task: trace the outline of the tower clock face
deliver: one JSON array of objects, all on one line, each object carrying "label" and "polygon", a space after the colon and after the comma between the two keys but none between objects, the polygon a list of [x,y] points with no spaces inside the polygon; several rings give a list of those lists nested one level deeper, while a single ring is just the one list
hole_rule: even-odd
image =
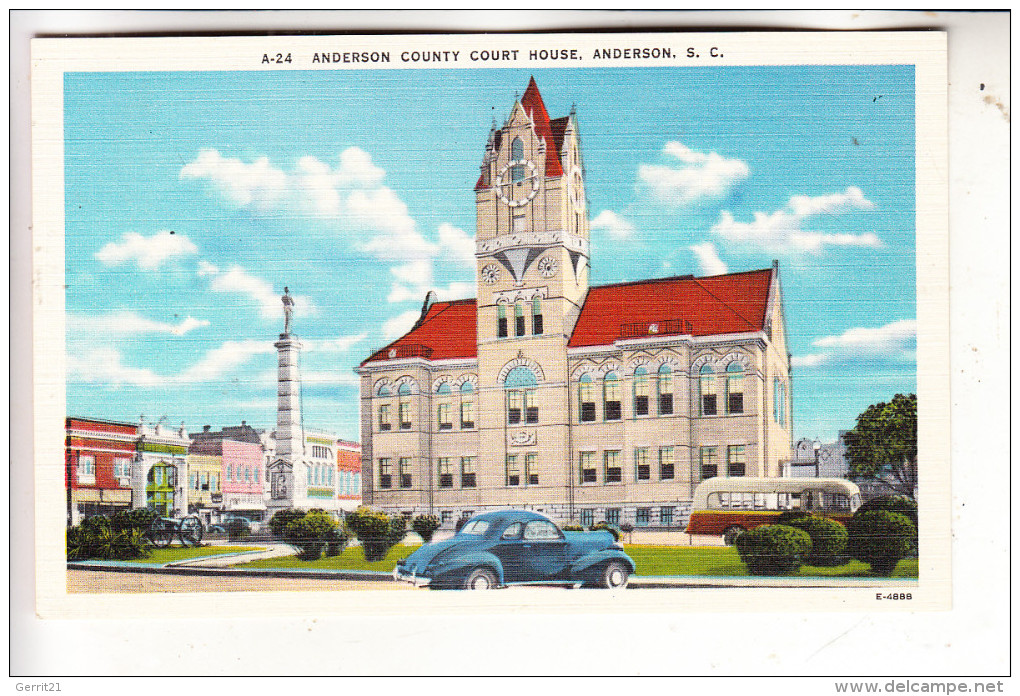
[{"label": "tower clock face", "polygon": [[511,207],[519,207],[527,204],[537,195],[540,183],[536,165],[528,160],[519,160],[510,162],[500,170],[494,181],[497,197],[504,203]]},{"label": "tower clock face", "polygon": [[481,278],[485,283],[490,285],[494,284],[499,280],[500,274],[499,268],[494,264],[488,264],[481,269]]},{"label": "tower clock face", "polygon": [[541,259],[538,264],[538,269],[542,276],[546,278],[550,278],[554,276],[558,269],[558,262],[553,257],[547,256]]}]

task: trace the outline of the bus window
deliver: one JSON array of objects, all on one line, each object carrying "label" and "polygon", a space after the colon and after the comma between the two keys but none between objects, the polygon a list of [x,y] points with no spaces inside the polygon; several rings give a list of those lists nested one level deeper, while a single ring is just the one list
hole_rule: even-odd
[{"label": "bus window", "polygon": [[754,493],[754,510],[763,510],[767,509],[767,501],[765,493]]},{"label": "bus window", "polygon": [[706,504],[709,509],[719,509],[723,508],[723,504],[719,493],[712,493],[707,496]]}]

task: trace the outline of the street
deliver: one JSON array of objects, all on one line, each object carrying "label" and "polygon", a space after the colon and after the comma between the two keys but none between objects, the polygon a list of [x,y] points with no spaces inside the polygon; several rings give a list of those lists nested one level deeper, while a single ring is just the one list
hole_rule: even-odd
[{"label": "street", "polygon": [[301,578],[206,576],[176,574],[113,572],[68,569],[67,574],[67,593],[139,593],[281,591],[387,590],[404,591],[416,589],[409,585],[388,581],[349,581],[330,578]]}]

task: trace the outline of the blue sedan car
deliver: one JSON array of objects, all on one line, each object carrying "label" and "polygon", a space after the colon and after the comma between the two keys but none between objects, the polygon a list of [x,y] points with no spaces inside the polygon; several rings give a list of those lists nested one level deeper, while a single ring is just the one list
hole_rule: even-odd
[{"label": "blue sedan car", "polygon": [[487,589],[514,584],[559,584],[611,588],[624,587],[636,566],[609,532],[564,532],[543,515],[523,510],[503,510],[479,515],[470,519],[452,539],[423,545],[407,558],[399,561],[394,571],[394,579],[434,588]]}]

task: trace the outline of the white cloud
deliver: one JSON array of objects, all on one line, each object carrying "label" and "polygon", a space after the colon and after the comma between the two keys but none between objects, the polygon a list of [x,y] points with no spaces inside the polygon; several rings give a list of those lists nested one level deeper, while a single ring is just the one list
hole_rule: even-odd
[{"label": "white cloud", "polygon": [[795,367],[814,367],[822,364],[828,362],[831,356],[826,353],[814,353],[816,354],[798,355],[791,356],[791,364]]},{"label": "white cloud", "polygon": [[401,336],[409,331],[420,316],[420,310],[410,310],[385,321],[382,326],[382,333],[386,339],[394,339]]},{"label": "white cloud", "polygon": [[340,184],[350,184],[368,187],[377,186],[385,176],[385,171],[372,162],[370,154],[358,147],[349,147],[340,154],[340,166],[337,172]]},{"label": "white cloud", "polygon": [[474,239],[464,231],[447,223],[443,223],[438,227],[439,241],[441,248],[451,252],[452,258],[474,269],[476,244]]},{"label": "white cloud", "polygon": [[105,245],[95,254],[95,258],[107,265],[117,265],[130,261],[136,262],[139,267],[146,270],[154,270],[171,258],[196,254],[198,248],[184,235],[163,229],[149,238],[134,232],[125,233],[119,243],[111,242]]},{"label": "white cloud", "polygon": [[195,329],[211,325],[209,321],[196,319],[188,316],[176,324],[153,320],[132,311],[124,310],[100,315],[68,314],[67,319],[68,326],[71,330],[80,333],[123,334],[158,333],[182,336]]},{"label": "white cloud", "polygon": [[392,274],[397,277],[399,281],[410,284],[422,286],[431,283],[432,279],[432,261],[428,259],[419,259],[403,265],[390,268]]},{"label": "white cloud", "polygon": [[917,321],[912,319],[893,322],[876,328],[858,327],[852,328],[839,335],[820,338],[812,343],[817,347],[842,349],[848,351],[887,354],[895,354],[911,350],[911,345],[916,339]]},{"label": "white cloud", "polygon": [[311,352],[332,353],[343,353],[367,338],[368,333],[361,333],[356,335],[342,336],[326,339],[303,339],[302,342],[306,350]]},{"label": "white cloud", "polygon": [[188,383],[207,382],[219,379],[225,374],[246,363],[255,355],[272,353],[276,350],[269,341],[249,341],[228,341],[209,351],[195,364],[179,375],[170,378],[171,382]]},{"label": "white cloud", "polygon": [[200,151],[196,159],[184,166],[180,172],[181,179],[208,179],[234,204],[241,207],[252,206],[262,209],[268,209],[283,198],[288,187],[288,177],[286,173],[270,164],[268,158],[262,157],[251,163],[246,163],[236,158],[223,157],[217,150],[208,148]]},{"label": "white cloud", "polygon": [[738,222],[729,211],[722,211],[719,220],[711,229],[713,233],[731,242],[748,244],[772,251],[792,251],[817,252],[826,246],[881,247],[883,242],[874,234],[824,233],[803,229],[808,218],[820,215],[835,215],[858,210],[870,210],[875,208],[875,204],[865,198],[858,187],[848,187],[845,192],[815,197],[793,196],[783,208],[772,213],[755,212],[753,222]]},{"label": "white cloud", "polygon": [[724,157],[715,152],[705,153],[695,151],[676,141],[670,141],[663,147],[663,154],[677,161],[677,165],[640,164],[638,168],[638,180],[650,189],[654,196],[664,202],[680,206],[690,204],[704,198],[721,198],[735,185],[749,176],[750,170],[744,161]]},{"label": "white cloud", "polygon": [[608,210],[603,210],[593,219],[589,223],[591,230],[602,229],[606,230],[611,237],[615,239],[625,239],[630,237],[634,233],[635,229],[634,225],[629,221],[612,211]]},{"label": "white cloud", "polygon": [[335,371],[316,371],[302,372],[301,375],[302,384],[331,385],[360,385],[360,379],[358,375],[349,370],[344,369]]},{"label": "white cloud", "polygon": [[358,229],[378,234],[358,246],[363,250],[381,259],[410,259],[434,256],[438,251],[437,245],[425,239],[417,229],[415,221],[409,216],[407,207],[391,189],[383,187],[371,191],[357,190],[352,192],[347,200],[345,220]]},{"label": "white cloud", "polygon": [[[253,275],[241,266],[235,265],[225,271],[221,271],[211,264],[206,264],[204,271],[200,268],[199,274],[211,276],[210,288],[218,292],[245,295],[253,301],[264,318],[273,318],[282,317],[283,313],[281,294],[274,290],[272,285],[263,279]],[[308,316],[316,314],[317,309],[311,299],[303,295],[293,295],[296,316]]]},{"label": "white cloud", "polygon": [[123,384],[150,387],[166,384],[166,379],[147,369],[131,367],[123,364],[120,352],[114,348],[107,346],[100,346],[84,352],[67,350],[67,370],[70,381],[118,386]]},{"label": "white cloud", "polygon": [[726,265],[719,257],[714,244],[710,242],[706,242],[699,244],[689,246],[695,254],[698,260],[701,273],[705,275],[719,275],[727,273],[728,269]]}]

